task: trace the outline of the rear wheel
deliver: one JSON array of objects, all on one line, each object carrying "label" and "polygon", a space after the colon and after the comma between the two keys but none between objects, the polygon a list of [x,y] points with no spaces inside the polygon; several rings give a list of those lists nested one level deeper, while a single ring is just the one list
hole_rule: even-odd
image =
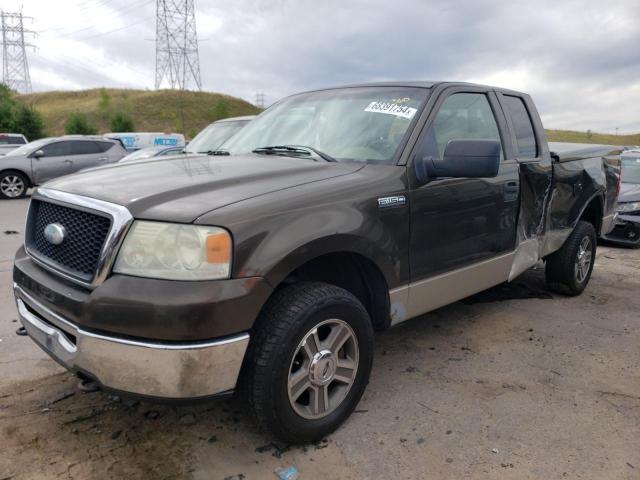
[{"label": "rear wheel", "polygon": [[271,299],[257,321],[243,368],[240,392],[246,396],[250,407],[257,420],[264,428],[283,441],[291,443],[306,442],[320,439],[340,426],[351,413],[359,401],[368,382],[373,356],[373,329],[368,314],[360,302],[345,289],[318,282],[303,282],[283,288]]},{"label": "rear wheel", "polygon": [[18,172],[9,171],[0,173],[0,198],[5,199],[21,198],[25,196],[28,188],[28,179],[22,174]]},{"label": "rear wheel", "polygon": [[546,265],[546,279],[550,288],[560,293],[572,296],[579,295],[587,287],[593,268],[595,259],[597,242],[595,229],[591,223],[584,221],[580,221],[564,244],[562,248],[547,258]]}]

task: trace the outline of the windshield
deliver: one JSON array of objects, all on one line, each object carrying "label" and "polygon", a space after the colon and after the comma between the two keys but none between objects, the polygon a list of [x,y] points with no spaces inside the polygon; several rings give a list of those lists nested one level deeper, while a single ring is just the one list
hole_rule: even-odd
[{"label": "windshield", "polygon": [[29,154],[37,150],[51,141],[51,138],[45,138],[43,139],[37,140],[26,144],[16,149],[9,152],[6,156],[25,155]]},{"label": "windshield", "polygon": [[189,143],[185,149],[186,153],[206,153],[212,151],[218,150],[223,143],[234,135],[247,124],[250,120],[240,120],[236,121],[224,121],[211,124],[203,130]]},{"label": "windshield", "polygon": [[625,183],[640,184],[640,152],[633,156],[629,156],[625,155],[621,160],[622,174],[622,182]]},{"label": "windshield", "polygon": [[394,87],[357,87],[313,92],[297,95],[284,99],[268,109],[221,147],[233,154],[245,154],[261,147],[292,145],[311,147],[336,159],[378,163],[391,163],[405,134],[428,96],[430,90],[422,88]]},{"label": "windshield", "polygon": [[152,157],[158,154],[158,152],[161,150],[153,147],[147,147],[149,148],[144,148],[136,151],[126,156],[120,160],[120,162],[136,160],[144,159]]}]

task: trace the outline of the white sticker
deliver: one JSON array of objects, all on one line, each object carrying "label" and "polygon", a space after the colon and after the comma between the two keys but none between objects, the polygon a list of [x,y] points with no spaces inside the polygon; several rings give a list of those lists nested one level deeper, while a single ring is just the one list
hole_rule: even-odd
[{"label": "white sticker", "polygon": [[380,102],[374,101],[367,106],[364,111],[369,112],[389,114],[409,119],[413,118],[418,109],[412,107],[397,105],[399,104],[388,102]]}]

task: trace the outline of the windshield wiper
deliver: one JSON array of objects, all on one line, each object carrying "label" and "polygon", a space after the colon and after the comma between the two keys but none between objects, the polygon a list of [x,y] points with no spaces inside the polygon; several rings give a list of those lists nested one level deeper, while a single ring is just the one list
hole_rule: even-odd
[{"label": "windshield wiper", "polygon": [[256,148],[251,152],[261,154],[284,154],[288,153],[293,154],[303,154],[310,155],[314,154],[328,162],[337,162],[337,160],[329,155],[312,147],[299,145],[277,145],[275,146],[269,146]]},{"label": "windshield wiper", "polygon": [[230,154],[228,151],[224,150],[216,149],[218,150],[209,150],[205,152],[197,152],[200,153],[205,154],[213,156],[229,156]]}]

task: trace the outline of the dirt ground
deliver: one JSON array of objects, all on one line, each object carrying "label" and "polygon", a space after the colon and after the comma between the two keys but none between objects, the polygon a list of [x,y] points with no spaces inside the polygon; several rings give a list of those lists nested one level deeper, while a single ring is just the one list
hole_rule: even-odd
[{"label": "dirt ground", "polygon": [[21,241],[26,200],[0,203],[0,480],[121,478],[134,479],[276,479],[275,470],[295,465],[301,479],[557,479],[640,479],[640,251],[601,246],[591,284],[582,296],[570,299],[546,292],[541,269],[533,269],[512,284],[498,287],[377,335],[374,367],[370,384],[356,411],[343,427],[319,444],[291,447],[274,443],[249,420],[234,399],[184,408],[133,402],[100,393],[82,393],[76,389],[77,380],[52,361],[27,338],[13,335],[18,325],[11,290],[11,258]]}]

